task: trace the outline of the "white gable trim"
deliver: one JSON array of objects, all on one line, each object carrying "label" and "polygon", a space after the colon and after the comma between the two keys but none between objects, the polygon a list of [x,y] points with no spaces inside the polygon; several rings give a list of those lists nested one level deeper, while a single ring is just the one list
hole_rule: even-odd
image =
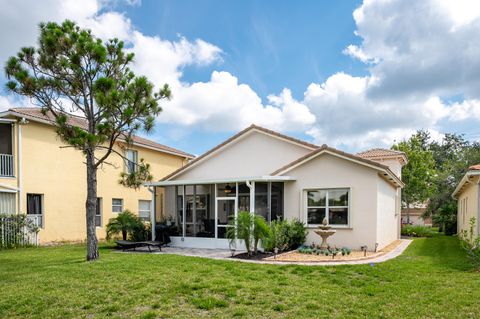
[{"label": "white gable trim", "polygon": [[253,133],[260,133],[294,145],[302,147],[310,151],[315,150],[317,148],[307,146],[307,145],[290,140],[274,134],[271,134],[262,130],[258,129],[254,127],[233,139],[224,144],[219,144],[218,148],[213,151],[211,150],[206,152],[208,154],[193,163],[187,167],[178,171],[177,173],[167,178],[166,181],[173,179],[179,175],[189,171],[193,168],[197,166],[206,160],[211,158],[215,156],[228,146],[241,140]]},{"label": "white gable trim", "polygon": [[283,170],[276,173],[275,175],[283,175],[288,172],[306,163],[319,156],[324,154],[328,154],[336,157],[344,159],[351,162],[371,168],[383,173],[384,176],[389,176],[389,179],[395,184],[403,188],[404,183],[394,174],[387,169],[383,169],[377,166],[366,163],[362,161],[356,160],[350,157],[344,156],[335,152],[332,152],[327,149],[325,149],[309,157],[308,157],[292,166],[288,167]]}]

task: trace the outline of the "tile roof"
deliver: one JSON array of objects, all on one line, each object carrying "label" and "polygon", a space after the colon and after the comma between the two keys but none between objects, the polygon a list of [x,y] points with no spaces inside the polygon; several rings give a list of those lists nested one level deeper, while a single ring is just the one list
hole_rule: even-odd
[{"label": "tile roof", "polygon": [[374,148],[372,149],[357,153],[356,155],[360,157],[367,158],[373,158],[392,157],[405,156],[405,153],[400,151],[393,150],[380,148]]},{"label": "tile roof", "polygon": [[[10,112],[18,116],[24,116],[31,120],[37,120],[49,124],[55,124],[55,119],[51,111],[44,115],[41,111],[41,108],[13,108],[8,110]],[[153,141],[134,135],[132,138],[133,143],[144,147],[151,148],[156,150],[165,152],[184,157],[190,158],[194,158],[194,155],[176,149]],[[84,118],[73,114],[69,114],[68,123],[70,124],[87,130],[87,122]]]},{"label": "tile roof", "polygon": [[469,170],[480,170],[480,164],[475,164],[477,165],[473,165],[469,167]]}]

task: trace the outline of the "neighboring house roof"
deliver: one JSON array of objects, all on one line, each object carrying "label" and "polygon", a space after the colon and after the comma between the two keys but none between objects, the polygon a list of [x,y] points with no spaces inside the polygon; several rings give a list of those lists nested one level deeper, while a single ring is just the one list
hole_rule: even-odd
[{"label": "neighboring house roof", "polygon": [[374,160],[396,159],[400,159],[402,164],[402,165],[406,165],[408,161],[405,153],[400,151],[393,150],[380,148],[374,148],[372,149],[357,153],[356,155],[363,158]]},{"label": "neighboring house roof", "polygon": [[207,158],[211,155],[217,152],[232,142],[243,136],[247,133],[254,130],[264,133],[289,142],[295,144],[302,146],[310,150],[314,150],[319,148],[319,146],[276,132],[253,124],[226,140],[220,144],[211,149],[200,156],[195,158],[186,165],[173,172],[162,179],[163,181],[171,179],[177,175],[190,169]]},{"label": "neighboring house roof", "polygon": [[478,165],[474,165],[470,166],[468,170],[459,183],[452,194],[453,199],[457,199],[460,194],[471,184],[471,180],[475,177],[480,175],[480,164],[476,164]]},{"label": "neighboring house roof", "polygon": [[326,153],[352,161],[357,163],[377,170],[382,172],[382,176],[387,180],[396,186],[403,187],[404,185],[397,175],[391,171],[389,167],[378,162],[364,158],[359,156],[344,152],[334,148],[328,146],[325,144],[319,148],[301,157],[277,170],[270,175],[281,175],[286,173],[297,167],[302,165],[319,156]]},{"label": "neighboring house roof", "polygon": [[[0,117],[9,116],[23,117],[29,120],[51,125],[55,125],[55,120],[54,115],[49,112],[46,115],[42,114],[41,108],[13,108],[0,113]],[[187,153],[165,145],[134,135],[132,139],[133,144],[142,147],[183,157],[190,159],[194,158],[194,155]],[[72,114],[68,114],[68,124],[79,127],[83,129],[87,129],[87,123],[85,118]]]}]

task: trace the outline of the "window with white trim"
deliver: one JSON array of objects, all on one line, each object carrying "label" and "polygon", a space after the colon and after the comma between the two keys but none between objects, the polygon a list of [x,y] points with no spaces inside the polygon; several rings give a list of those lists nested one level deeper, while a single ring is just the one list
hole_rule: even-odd
[{"label": "window with white trim", "polygon": [[312,189],[306,191],[306,208],[307,224],[316,226],[321,224],[326,216],[328,224],[335,226],[349,226],[349,201],[350,189],[341,189]]},{"label": "window with white trim", "polygon": [[151,200],[139,200],[139,207],[138,211],[139,215],[139,218],[145,221],[150,221],[151,207]]},{"label": "window with white trim", "polygon": [[112,212],[115,213],[119,213],[123,211],[123,199],[117,198],[112,198]]},{"label": "window with white trim", "polygon": [[137,166],[138,162],[138,153],[136,150],[132,150],[128,149],[130,150],[126,150],[126,172],[130,174],[136,171]]},{"label": "window with white trim", "polygon": [[97,198],[97,204],[95,218],[95,226],[98,227],[102,227],[102,198],[98,197]]}]

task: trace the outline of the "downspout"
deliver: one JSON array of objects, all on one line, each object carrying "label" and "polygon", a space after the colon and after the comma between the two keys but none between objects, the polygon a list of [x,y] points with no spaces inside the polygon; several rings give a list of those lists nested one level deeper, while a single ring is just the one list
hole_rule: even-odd
[{"label": "downspout", "polygon": [[250,204],[249,202],[250,212],[252,214],[254,214],[255,210],[255,184],[254,180],[253,182],[246,180],[245,184],[246,182],[247,187],[249,187],[250,191]]},{"label": "downspout", "polygon": [[25,118],[22,118],[18,123],[18,138],[17,153],[18,151],[17,158],[17,176],[18,198],[18,214],[22,213],[23,208],[22,201],[23,196],[22,181],[22,125],[26,124],[27,122]]},{"label": "downspout", "polygon": [[152,241],[155,241],[156,237],[156,223],[155,219],[156,201],[156,187],[149,186],[148,189],[152,194],[151,209],[151,225]]}]

